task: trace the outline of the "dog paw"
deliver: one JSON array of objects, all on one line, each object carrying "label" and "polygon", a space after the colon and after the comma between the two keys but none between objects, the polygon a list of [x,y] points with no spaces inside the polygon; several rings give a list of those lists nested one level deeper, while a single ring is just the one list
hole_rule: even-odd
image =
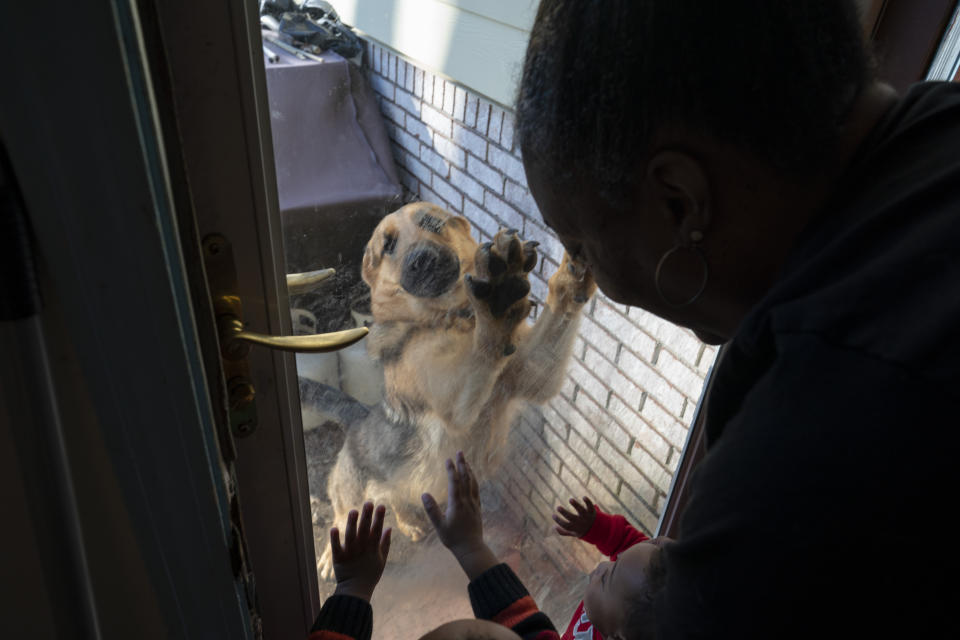
[{"label": "dog paw", "polygon": [[403,523],[398,522],[398,527],[403,534],[410,538],[411,542],[418,542],[425,538],[428,532],[426,528],[415,524]]},{"label": "dog paw", "polygon": [[332,548],[328,542],[324,551],[317,562],[317,569],[320,580],[329,580],[334,579],[335,575],[334,574],[332,558]]},{"label": "dog paw", "polygon": [[497,319],[519,322],[528,315],[531,305],[527,297],[530,287],[527,275],[537,264],[537,242],[523,242],[515,229],[508,230],[500,229],[493,241],[482,244],[475,254],[476,276],[465,275],[467,289],[476,310]]},{"label": "dog paw", "polygon": [[424,514],[414,506],[404,505],[400,506],[394,505],[393,509],[395,514],[398,529],[413,542],[418,542],[425,538],[425,536],[432,530]]},{"label": "dog paw", "polygon": [[548,282],[548,295],[547,304],[554,312],[565,313],[578,311],[587,302],[597,289],[596,283],[585,262],[581,259],[572,257],[565,251],[560,267],[553,275]]}]

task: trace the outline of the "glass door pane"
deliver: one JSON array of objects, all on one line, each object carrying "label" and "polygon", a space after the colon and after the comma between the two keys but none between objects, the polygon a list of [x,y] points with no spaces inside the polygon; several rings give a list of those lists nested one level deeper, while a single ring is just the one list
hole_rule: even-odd
[{"label": "glass door pane", "polygon": [[[500,229],[515,229],[521,241],[536,241],[538,256],[528,277],[533,308],[525,324],[548,322],[548,283],[563,263],[563,247],[543,224],[526,185],[520,154],[514,140],[511,98],[534,10],[501,3],[418,3],[419,15],[403,11],[411,3],[383,2],[375,10],[347,1],[284,13],[279,3],[263,3],[264,55],[288,274],[336,269],[328,279],[290,290],[295,332],[328,332],[380,322],[371,312],[370,291],[360,275],[364,249],[382,218],[408,202],[426,201],[466,220],[472,246],[495,241]],[[587,574],[602,557],[591,545],[555,533],[552,513],[571,498],[589,496],[606,511],[623,514],[636,528],[654,536],[715,348],[702,344],[693,334],[642,311],[613,303],[597,292],[576,316],[580,328],[556,339],[547,369],[560,373],[544,398],[528,389],[506,398],[493,397],[516,389],[500,378],[490,387],[490,404],[509,406],[506,430],[494,438],[491,460],[469,460],[481,474],[486,537],[493,550],[518,573],[539,605],[563,631],[582,597]],[[450,363],[470,359],[453,338],[447,350],[427,344],[455,326],[475,328],[465,295],[442,325],[435,316],[411,319],[395,351],[385,351],[365,340],[339,353],[297,356],[317,557],[322,557],[334,519],[328,483],[337,460],[349,455],[360,461],[347,477],[364,477],[368,496],[407,486],[409,501],[390,505],[388,521],[395,526],[397,511],[415,526],[420,492],[444,473],[441,465],[422,468],[411,462],[444,455],[428,437],[449,394],[443,389],[404,405],[385,383],[384,370],[405,362],[403,388],[436,389],[437,372],[460,371],[445,382],[467,388],[484,370],[459,371]],[[390,560],[374,599],[376,638],[415,637],[447,620],[471,616],[464,575],[433,534],[416,541],[395,528]],[[439,222],[418,218],[426,243],[449,243],[448,217],[436,213]],[[391,429],[412,429],[413,450],[383,450],[376,439],[393,437]],[[406,251],[418,244],[378,235],[377,255]],[[348,432],[363,433],[377,415],[386,421],[384,429],[345,447]],[[412,295],[398,264],[397,300]],[[320,599],[332,593],[334,580],[320,576]],[[457,283],[472,266],[461,259]],[[476,439],[490,439],[489,431],[477,430]],[[519,338],[516,355],[529,354]]]}]

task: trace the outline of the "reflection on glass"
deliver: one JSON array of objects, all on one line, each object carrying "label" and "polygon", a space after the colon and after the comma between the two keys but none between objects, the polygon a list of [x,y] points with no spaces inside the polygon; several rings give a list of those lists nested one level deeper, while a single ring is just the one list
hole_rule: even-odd
[{"label": "reflection on glass", "polygon": [[522,579],[539,605],[563,631],[582,597],[587,574],[602,557],[589,545],[554,533],[551,512],[572,497],[589,496],[607,511],[624,514],[635,526],[653,535],[712,352],[690,334],[635,309],[626,309],[592,293],[579,266],[566,263],[561,245],[543,226],[526,186],[519,152],[513,143],[512,111],[370,41],[357,40],[365,53],[351,56],[353,36],[324,2],[310,3],[304,16],[264,1],[264,55],[288,274],[335,268],[334,276],[290,293],[294,330],[302,334],[371,326],[369,338],[337,354],[297,355],[321,600],[335,585],[322,566],[334,512],[360,507],[358,496],[389,501],[388,524],[396,528],[388,566],[374,599],[376,638],[415,637],[447,620],[471,616],[464,575],[422,517],[418,498],[424,490],[443,494],[442,459],[463,449],[481,478],[487,543]]}]

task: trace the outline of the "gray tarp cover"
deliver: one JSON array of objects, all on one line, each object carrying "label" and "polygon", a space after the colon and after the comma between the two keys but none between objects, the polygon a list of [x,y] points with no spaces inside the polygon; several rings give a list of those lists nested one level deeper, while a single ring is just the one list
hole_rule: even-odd
[{"label": "gray tarp cover", "polygon": [[264,39],[264,47],[276,56],[264,55],[287,272],[294,272],[333,267],[359,277],[359,263],[366,243],[379,219],[402,205],[402,193],[385,126],[376,98],[361,70],[331,50],[318,55],[322,61],[300,59]]},{"label": "gray tarp cover", "polygon": [[374,96],[360,70],[336,53],[329,51],[319,55],[323,62],[301,59],[265,41],[264,45],[278,56],[277,62],[265,61],[280,206],[283,211],[399,197],[401,189],[384,124]]}]

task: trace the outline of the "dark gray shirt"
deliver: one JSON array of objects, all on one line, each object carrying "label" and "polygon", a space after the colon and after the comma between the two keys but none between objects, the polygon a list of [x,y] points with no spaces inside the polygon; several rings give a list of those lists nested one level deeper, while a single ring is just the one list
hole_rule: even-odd
[{"label": "dark gray shirt", "polygon": [[717,370],[706,408],[708,453],[696,471],[678,542],[667,550],[668,583],[656,606],[662,637],[960,637],[960,556],[952,526],[960,488],[960,221],[960,85],[925,82],[910,88],[865,140],[835,195],[799,240],[775,286],[744,321]]}]

